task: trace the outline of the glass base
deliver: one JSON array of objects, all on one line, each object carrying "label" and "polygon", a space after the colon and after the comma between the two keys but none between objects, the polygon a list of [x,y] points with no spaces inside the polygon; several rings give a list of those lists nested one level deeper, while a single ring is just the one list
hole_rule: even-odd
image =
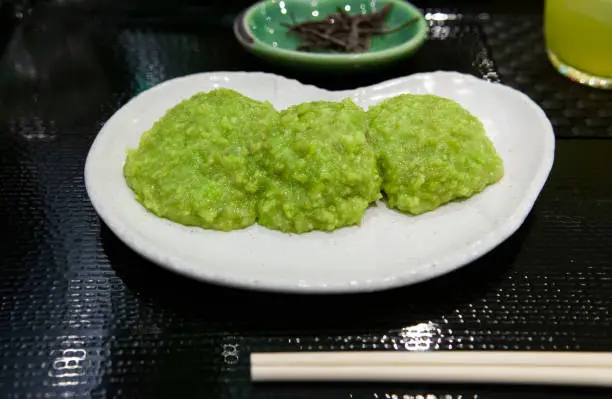
[{"label": "glass base", "polygon": [[566,64],[562,61],[549,49],[547,50],[548,58],[558,72],[565,76],[573,81],[596,88],[605,89],[612,89],[612,77],[601,77],[592,75],[577,69],[571,66]]}]

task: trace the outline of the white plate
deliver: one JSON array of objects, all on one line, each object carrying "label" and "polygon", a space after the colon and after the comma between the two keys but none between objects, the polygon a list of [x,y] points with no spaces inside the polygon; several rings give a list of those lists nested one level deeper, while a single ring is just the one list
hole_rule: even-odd
[{"label": "white plate", "polygon": [[[170,80],[138,95],[113,115],[100,131],[91,148],[85,167],[85,180],[88,193],[97,212],[113,232],[132,249],[155,263],[184,275],[214,283],[265,290],[312,293],[372,291],[416,283],[454,270],[485,254],[517,230],[531,209],[551,169],[554,155],[554,134],[550,123],[542,110],[525,95],[509,87],[484,81],[471,76],[449,72],[422,73],[350,91],[331,92],[271,74],[234,72],[218,72],[197,74]],[[140,137],[168,108],[200,91],[208,91],[218,87],[229,87],[258,100],[269,100],[278,110],[304,101],[335,100],[350,97],[359,105],[367,107],[385,98],[404,93],[431,93],[456,100],[480,119],[504,161],[505,175],[502,181],[468,200],[446,205],[432,212],[414,217],[397,213],[380,204],[368,210],[360,227],[343,228],[331,233],[316,232],[300,235],[289,235],[254,225],[244,230],[226,233],[179,225],[149,213],[135,200],[122,175],[122,169],[127,149],[137,147]]]}]

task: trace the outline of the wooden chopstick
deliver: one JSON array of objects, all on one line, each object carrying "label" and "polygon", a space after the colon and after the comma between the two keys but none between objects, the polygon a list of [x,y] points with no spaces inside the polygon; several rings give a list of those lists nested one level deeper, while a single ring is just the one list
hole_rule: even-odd
[{"label": "wooden chopstick", "polygon": [[468,351],[438,352],[375,352],[310,352],[288,353],[255,353],[251,355],[251,372],[253,381],[394,381],[429,382],[516,383],[570,385],[612,386],[612,352],[528,352]]},{"label": "wooden chopstick", "polygon": [[441,351],[431,352],[365,351],[358,352],[350,351],[338,351],[336,352],[306,352],[252,353],[251,358],[251,364],[272,366],[293,365],[305,366],[346,365],[352,366],[380,364],[393,365],[403,364],[408,365],[506,365],[577,366],[597,367],[602,366],[612,367],[612,352],[553,352],[531,351]]}]

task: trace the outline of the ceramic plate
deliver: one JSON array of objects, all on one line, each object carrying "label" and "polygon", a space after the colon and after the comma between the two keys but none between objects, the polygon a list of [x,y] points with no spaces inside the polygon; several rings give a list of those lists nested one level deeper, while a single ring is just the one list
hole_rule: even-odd
[{"label": "ceramic plate", "polygon": [[[525,95],[511,88],[457,73],[443,72],[417,74],[350,91],[332,92],[274,75],[261,73],[218,72],[192,75],[168,81],[139,94],[113,115],[102,128],[91,147],[85,167],[85,178],[88,193],[97,212],[112,231],[133,250],[159,265],[190,277],[214,283],[263,290],[310,293],[372,291],[416,283],[454,270],[481,256],[502,242],[520,226],[532,207],[551,169],[554,155],[554,136],[552,128],[543,111]],[[127,148],[136,148],[141,135],[169,108],[199,91],[207,91],[226,86],[258,100],[268,100],[279,110],[301,102],[317,100],[339,100],[348,96],[365,108],[382,100],[403,93],[434,94],[456,100],[480,119],[504,161],[506,175],[500,182],[468,200],[448,204],[434,211],[416,217],[400,214],[380,203],[366,212],[361,226],[340,229],[331,233],[315,232],[299,235],[286,234],[256,226],[228,233],[183,226],[155,216],[144,209],[135,199],[121,174]]]}]

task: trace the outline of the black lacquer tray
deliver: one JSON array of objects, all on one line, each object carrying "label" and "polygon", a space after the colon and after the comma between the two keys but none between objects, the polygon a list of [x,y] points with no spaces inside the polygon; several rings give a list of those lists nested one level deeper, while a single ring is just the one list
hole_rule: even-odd
[{"label": "black lacquer tray", "polygon": [[[248,355],[251,351],[336,349],[341,350],[612,350],[612,183],[612,93],[577,86],[556,73],[545,59],[540,2],[502,6],[500,2],[414,2],[431,14],[445,13],[449,18],[431,22],[429,41],[415,57],[388,69],[365,74],[325,75],[280,69],[246,54],[232,37],[232,19],[247,2],[176,3],[58,2],[3,4],[0,16],[0,213],[0,397],[21,398],[108,397],[252,398],[399,398],[448,399],[471,398],[603,398],[612,395],[610,391],[541,387],[400,384],[280,385],[252,386],[248,372]],[[84,158],[99,128],[120,106],[140,91],[172,77],[203,71],[237,70],[273,72],[331,89],[352,88],[415,72],[439,70],[455,70],[507,84],[525,92],[545,109],[558,134],[556,162],[548,182],[527,221],[518,232],[484,258],[449,275],[419,285],[375,294],[315,297],[252,293],[189,281],[146,262],[121,243],[98,219],[87,197],[83,180]]]}]

